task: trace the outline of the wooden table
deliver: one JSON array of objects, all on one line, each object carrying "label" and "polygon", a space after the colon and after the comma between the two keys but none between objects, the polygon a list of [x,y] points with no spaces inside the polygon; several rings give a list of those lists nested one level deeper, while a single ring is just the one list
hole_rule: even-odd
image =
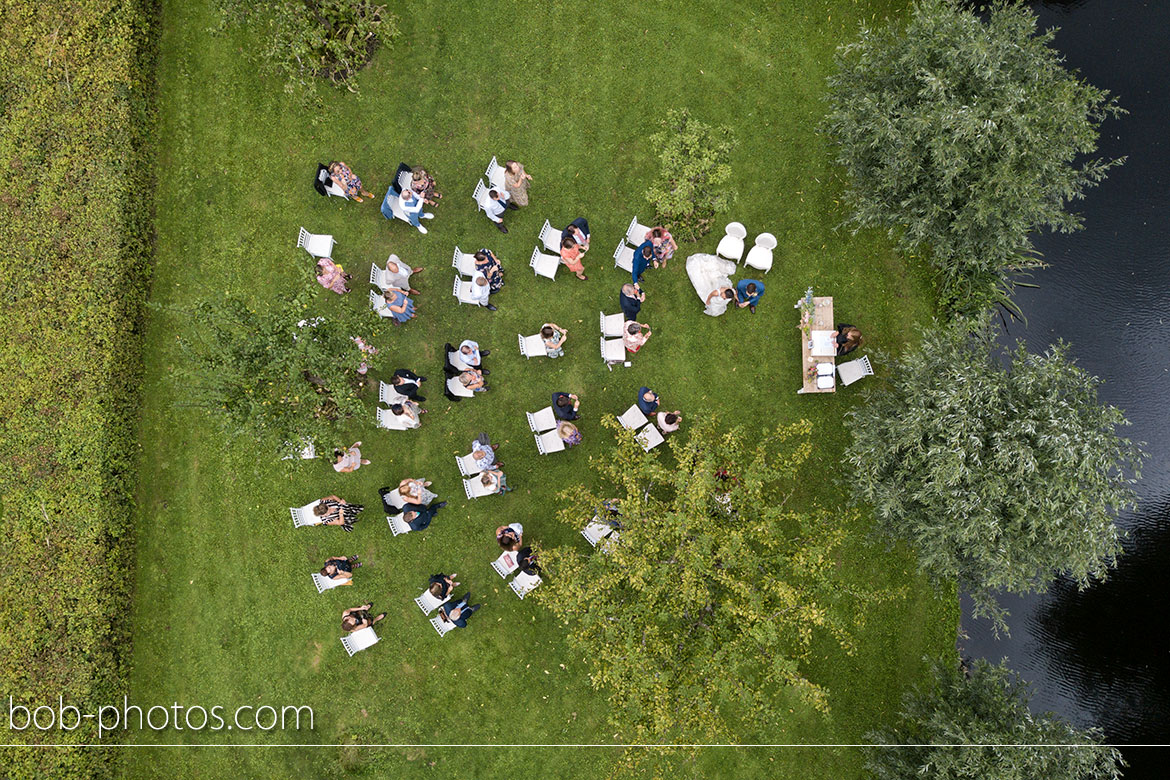
[{"label": "wooden table", "polygon": [[[809,377],[808,370],[817,364],[827,362],[835,365],[835,356],[813,357],[810,345],[810,339],[805,337],[799,322],[797,327],[801,350],[801,368],[803,383],[797,394],[814,393],[834,393],[836,387],[835,376],[833,386],[822,389],[817,388],[815,376]],[[810,331],[830,331],[834,330],[833,300],[831,296],[813,297],[815,307],[810,325]],[[800,307],[800,300],[797,301],[796,308]]]}]

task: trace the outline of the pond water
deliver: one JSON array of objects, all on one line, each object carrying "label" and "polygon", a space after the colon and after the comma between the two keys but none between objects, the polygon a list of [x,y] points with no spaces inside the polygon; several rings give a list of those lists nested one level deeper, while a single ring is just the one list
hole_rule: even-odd
[{"label": "pond water", "polygon": [[[1060,27],[1054,44],[1087,81],[1118,96],[1128,115],[1105,123],[1099,150],[1103,157],[1129,156],[1127,163],[1073,207],[1085,217],[1085,230],[1071,235],[1040,235],[1035,243],[1051,266],[1031,278],[1040,289],[1020,289],[1016,298],[1028,321],[1009,325],[1010,339],[1023,338],[1032,351],[1040,351],[1059,337],[1071,342],[1076,362],[1105,381],[1099,398],[1124,410],[1133,425],[1124,434],[1145,444],[1148,455],[1139,489],[1141,506],[1120,519],[1129,536],[1119,567],[1108,581],[1082,592],[1062,581],[1043,596],[1002,600],[1011,612],[1010,639],[995,639],[986,621],[973,621],[965,598],[961,652],[968,657],[1004,658],[1034,686],[1033,711],[1053,710],[1080,726],[1099,725],[1113,744],[1170,744],[1170,633],[1166,629],[1166,597],[1170,589],[1170,221],[1170,149],[1167,142],[1170,120],[1170,3],[1165,0],[1051,0],[1031,3],[1043,27]],[[1167,751],[1126,747],[1127,778],[1165,778]]]}]

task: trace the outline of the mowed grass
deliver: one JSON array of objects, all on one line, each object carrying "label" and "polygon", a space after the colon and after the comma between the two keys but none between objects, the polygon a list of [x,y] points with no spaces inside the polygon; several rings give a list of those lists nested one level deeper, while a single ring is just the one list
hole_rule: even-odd
[{"label": "mowed grass", "polygon": [[[327,94],[325,111],[315,118],[254,68],[249,34],[212,35],[211,3],[167,1],[162,16],[156,270],[152,300],[177,307],[196,298],[242,292],[262,304],[293,285],[314,285],[311,259],[294,245],[298,226],[336,236],[335,259],[353,273],[353,293],[343,298],[321,290],[310,315],[366,305],[368,267],[393,252],[427,270],[416,278],[420,316],[404,327],[376,324],[382,376],[401,365],[427,375],[428,414],[420,431],[390,432],[374,427],[374,388],[368,418],[350,421],[337,444],[360,440],[373,465],[339,476],[323,461],[283,463],[244,440],[226,441],[169,376],[182,359],[174,342],[187,325],[180,311],[155,310],[147,334],[132,698],[137,704],[312,705],[315,731],[132,733],[136,743],[286,745],[282,748],[128,749],[127,777],[288,777],[337,772],[390,776],[498,777],[532,766],[546,777],[598,777],[615,767],[620,748],[474,749],[431,747],[355,750],[297,744],[615,743],[604,692],[589,687],[586,664],[566,647],[565,630],[534,602],[519,602],[487,565],[497,555],[493,527],[518,519],[540,545],[585,544],[575,530],[553,521],[558,492],[596,479],[588,464],[614,444],[599,419],[626,409],[643,383],[659,390],[665,408],[719,415],[726,425],[769,426],[806,417],[814,423],[816,451],[801,480],[798,499],[843,507],[841,416],[862,398],[859,385],[833,395],[797,396],[801,369],[794,302],[808,285],[834,296],[837,318],[860,325],[872,346],[896,351],[933,308],[925,274],[894,255],[882,235],[839,232],[841,179],[816,128],[833,47],[855,34],[860,20],[898,11],[896,2],[551,4],[415,2],[400,12],[403,33],[361,73],[361,96]],[[780,239],[760,311],[706,318],[684,272],[688,254],[713,251],[722,230],[681,249],[666,271],[648,272],[643,318],[655,332],[630,369],[605,370],[598,353],[597,312],[615,312],[622,275],[609,258],[631,217],[653,219],[642,194],[657,168],[647,139],[669,106],[688,107],[699,120],[732,125],[740,142],[732,161],[739,198],[727,216]],[[906,587],[906,597],[875,611],[851,657],[827,643],[806,671],[832,692],[832,715],[826,719],[797,706],[781,732],[743,733],[745,742],[854,743],[889,715],[904,690],[925,672],[920,659],[952,647],[958,614],[952,593],[940,598],[914,571],[910,554],[871,543],[863,523],[839,568],[843,583]],[[310,187],[317,161],[346,160],[379,197],[400,161],[428,166],[445,194],[427,236],[381,217],[377,204],[320,199]],[[847,778],[861,773],[855,750],[703,750],[693,771],[705,776]],[[558,227],[583,214],[593,229],[587,281],[535,279],[526,263],[545,217]],[[522,160],[534,178],[530,209],[510,213],[505,237],[476,211],[469,194],[491,155]],[[449,505],[427,531],[393,539],[378,506],[377,487],[426,476]],[[490,246],[506,264],[507,281],[494,313],[455,304],[449,259],[456,244],[468,251]],[[412,602],[432,572],[455,572],[484,606],[467,628],[440,639]],[[546,406],[556,389],[581,395],[584,443],[566,453],[538,457],[523,414]],[[441,396],[441,347],[468,336],[490,350],[490,392],[453,406]],[[453,459],[482,430],[497,440],[514,493],[467,502]],[[368,507],[354,534],[324,527],[293,530],[287,509],[331,492]],[[338,640],[340,611],[370,599],[390,616],[377,627],[382,643],[349,659]],[[570,329],[567,355],[559,360],[521,358],[515,340],[548,319]],[[308,577],[328,555],[355,553],[364,559],[353,586],[318,595]]]}]

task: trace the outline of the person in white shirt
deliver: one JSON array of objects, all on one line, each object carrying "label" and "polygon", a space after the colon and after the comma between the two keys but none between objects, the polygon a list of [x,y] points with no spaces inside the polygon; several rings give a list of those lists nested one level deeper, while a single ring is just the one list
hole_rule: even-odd
[{"label": "person in white shirt", "polygon": [[399,198],[401,208],[406,215],[411,224],[424,234],[428,233],[427,229],[420,224],[420,219],[430,219],[434,217],[433,213],[423,213],[424,204],[422,198],[415,193],[412,189],[408,187],[403,190]]},{"label": "person in white shirt", "polygon": [[682,416],[680,411],[676,410],[672,412],[658,412],[655,416],[655,420],[661,431],[665,434],[671,433],[679,429]]},{"label": "person in white shirt", "polygon": [[486,308],[490,311],[496,311],[497,307],[489,302],[490,294],[491,294],[490,285],[485,275],[477,271],[473,275],[469,294],[472,301],[480,306]]},{"label": "person in white shirt", "polygon": [[386,262],[384,280],[388,286],[408,291],[412,295],[416,295],[420,292],[411,286],[411,274],[423,271],[422,267],[413,268],[400,260],[396,254],[391,254]]},{"label": "person in white shirt", "polygon": [[502,216],[508,208],[516,209],[519,207],[510,202],[510,194],[505,190],[501,190],[491,189],[488,194],[488,199],[485,205],[485,212],[488,218],[495,223],[502,233],[507,233],[508,229],[503,223]]}]

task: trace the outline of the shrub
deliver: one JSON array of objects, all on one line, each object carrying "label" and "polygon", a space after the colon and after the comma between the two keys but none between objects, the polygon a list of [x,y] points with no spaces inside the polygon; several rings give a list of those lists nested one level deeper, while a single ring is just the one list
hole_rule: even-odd
[{"label": "shrub", "polygon": [[355,74],[369,61],[380,42],[392,39],[397,33],[397,17],[385,12],[385,7],[368,0],[219,0],[223,24],[255,22],[266,30],[257,53],[260,59],[285,82],[286,91],[311,97],[315,92],[317,81],[323,79],[352,92],[357,92]]},{"label": "shrub", "polygon": [[1036,16],[1022,4],[994,3],[985,21],[953,0],[919,0],[904,28],[863,29],[858,41],[838,48],[838,72],[829,78],[827,131],[837,146],[837,161],[848,170],[851,185],[846,195],[853,227],[886,227],[905,250],[928,253],[935,268],[944,305],[963,314],[1009,302],[1013,274],[1039,266],[1028,233],[1045,227],[1067,233],[1079,228],[1082,220],[1064,207],[1106,177],[1106,172],[1123,160],[1075,159],[1096,152],[1100,123],[1122,112],[1108,93],[1082,81],[1064,67],[1061,55],[1049,46],[1055,31],[1036,34]]},{"label": "shrub", "polygon": [[727,209],[735,197],[735,192],[725,186],[732,176],[728,159],[735,146],[733,131],[727,126],[713,127],[692,118],[687,110],[671,109],[662,123],[663,129],[650,137],[651,146],[661,162],[660,173],[646,192],[646,197],[655,210],[655,223],[667,226],[678,239],[692,242],[709,232],[714,215]]}]

